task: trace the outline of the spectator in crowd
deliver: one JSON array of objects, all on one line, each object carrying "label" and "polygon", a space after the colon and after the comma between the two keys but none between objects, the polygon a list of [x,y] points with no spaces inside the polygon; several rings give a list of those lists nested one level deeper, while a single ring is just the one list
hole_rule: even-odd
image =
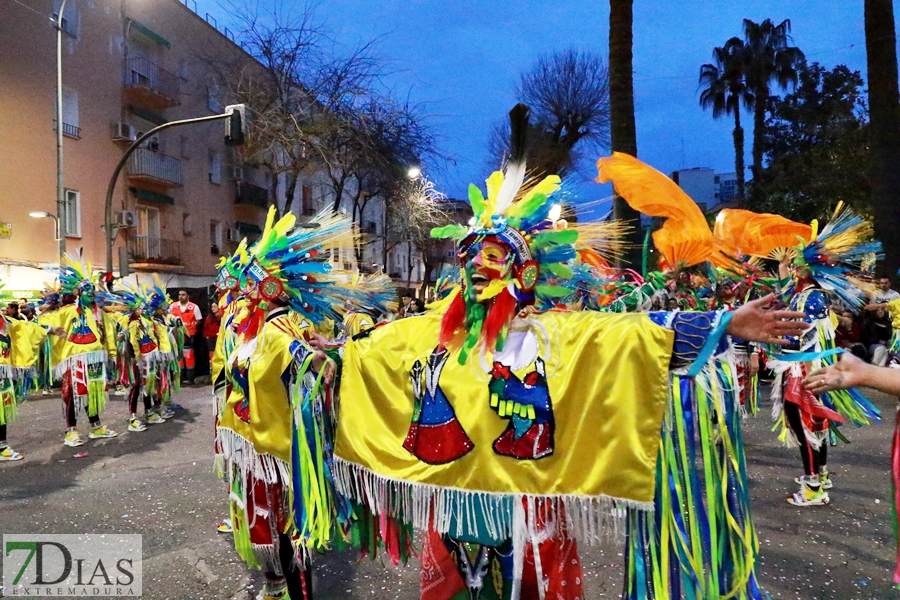
[{"label": "spectator in crowd", "polygon": [[871,357],[871,364],[878,366],[885,366],[888,359],[888,345],[892,334],[891,319],[884,307],[878,307],[874,310],[874,314],[870,315],[866,323],[865,330],[864,341]]},{"label": "spectator in crowd", "polygon": [[7,318],[11,319],[22,320],[26,320],[24,316],[23,317],[19,310],[19,305],[17,301],[12,301],[7,304],[6,313]]},{"label": "spectator in crowd", "polygon": [[191,302],[187,290],[179,290],[178,295],[178,302],[173,303],[170,308],[171,314],[181,320],[186,330],[183,353],[185,358],[182,363],[183,373],[182,378],[185,384],[193,385],[195,374],[194,339],[203,315],[198,306]]},{"label": "spectator in crowd", "polygon": [[210,305],[210,312],[203,321],[202,332],[205,339],[209,355],[211,362],[215,349],[216,341],[221,323],[221,310],[214,298]]},{"label": "spectator in crowd", "polygon": [[835,336],[836,346],[847,350],[863,360],[869,361],[869,355],[868,351],[863,343],[863,329],[859,319],[855,317],[853,313],[845,310],[839,315],[838,319],[839,323],[835,331]]},{"label": "spectator in crowd", "polygon": [[671,297],[666,300],[666,305],[665,311],[676,311],[680,310],[679,308],[677,298]]},{"label": "spectator in crowd", "polygon": [[26,320],[31,322],[36,321],[36,310],[34,304],[30,303],[26,303],[24,308],[20,307],[20,313],[24,318]]},{"label": "spectator in crowd", "polygon": [[663,309],[662,300],[660,296],[654,296],[651,301],[650,311],[662,311]]},{"label": "spectator in crowd", "polygon": [[410,311],[412,299],[412,294],[408,292],[404,292],[401,296],[401,303],[398,312],[398,318],[402,318],[410,314]]},{"label": "spectator in crowd", "polygon": [[408,315],[419,314],[424,313],[425,309],[424,301],[418,298],[413,298],[410,303],[408,309]]},{"label": "spectator in crowd", "polygon": [[879,307],[886,308],[888,303],[892,300],[900,298],[900,294],[891,288],[891,282],[890,278],[886,276],[879,277],[879,290],[871,296],[870,303],[865,308],[869,311],[874,311]]}]

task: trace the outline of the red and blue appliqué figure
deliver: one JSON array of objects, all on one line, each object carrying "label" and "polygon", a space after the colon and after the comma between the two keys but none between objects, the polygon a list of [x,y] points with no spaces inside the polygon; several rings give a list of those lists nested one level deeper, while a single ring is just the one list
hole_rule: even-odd
[{"label": "red and blue appliqu\u00e9 figure", "polygon": [[[538,357],[533,360],[534,368],[521,378],[513,372],[515,361],[494,361],[487,386],[490,406],[500,417],[509,421],[507,428],[492,444],[496,454],[522,460],[535,460],[551,455],[554,450],[554,420],[544,361]],[[403,444],[404,448],[424,462],[431,464],[445,464],[461,458],[475,447],[456,415],[453,407],[440,384],[440,377],[449,354],[447,348],[437,348],[428,358],[424,365],[416,360],[410,373],[415,397],[414,408],[410,428]]]},{"label": "red and blue appliqu\u00e9 figure", "polygon": [[[97,337],[88,325],[84,310],[80,309],[78,312],[78,318],[73,321],[72,329],[69,333],[68,337],[68,341],[74,344],[83,345],[88,345],[97,341]],[[102,321],[97,320],[98,327],[102,327]]]},{"label": "red and blue appliqu\u00e9 figure", "polygon": [[240,361],[236,360],[232,365],[231,369],[232,383],[241,389],[243,397],[242,401],[236,404],[233,409],[236,415],[244,422],[250,423],[249,382],[248,370],[249,366],[249,361]]}]

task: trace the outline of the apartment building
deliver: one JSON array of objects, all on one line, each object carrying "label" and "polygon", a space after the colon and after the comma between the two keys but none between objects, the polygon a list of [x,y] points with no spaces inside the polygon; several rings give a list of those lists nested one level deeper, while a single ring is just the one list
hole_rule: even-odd
[{"label": "apartment building", "polygon": [[708,213],[717,212],[723,208],[732,208],[736,206],[737,188],[737,178],[735,173],[715,173],[712,169],[703,167],[696,167],[672,172],[671,179],[678,185],[694,200],[703,211]]},{"label": "apartment building", "polygon": [[[110,177],[128,145],[141,134],[162,123],[223,112],[222,86],[208,60],[211,55],[245,63],[249,69],[262,68],[229,38],[179,0],[68,0],[62,20],[64,35],[62,54],[65,216],[61,225],[69,252],[79,248],[95,268],[105,266],[104,202]],[[271,179],[266,173],[243,167],[239,155],[224,146],[224,121],[173,127],[150,139],[130,157],[115,188],[113,218],[118,226],[114,255],[118,271],[120,248],[127,248],[130,267],[135,273],[158,273],[173,286],[198,288],[212,283],[219,255],[232,252],[239,238],[259,234],[270,199]],[[25,0],[4,3],[0,16],[0,279],[9,295],[27,296],[54,276],[43,269],[55,269],[59,262],[52,219],[30,217],[29,212],[42,211],[56,215],[56,31],[54,23],[60,0]]]}]

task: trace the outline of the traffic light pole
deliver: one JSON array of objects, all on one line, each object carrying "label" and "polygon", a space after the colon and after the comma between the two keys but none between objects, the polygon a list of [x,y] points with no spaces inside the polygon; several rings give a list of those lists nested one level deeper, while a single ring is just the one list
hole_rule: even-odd
[{"label": "traffic light pole", "polygon": [[113,270],[113,248],[119,229],[112,221],[112,201],[117,180],[128,159],[136,149],[140,147],[143,142],[162,130],[182,125],[225,119],[231,119],[230,134],[226,136],[226,145],[240,145],[243,141],[243,105],[227,106],[226,113],[222,114],[172,121],[156,127],[145,133],[135,140],[125,152],[119,161],[113,173],[108,186],[105,202],[104,225],[106,237],[106,272],[110,277]]}]

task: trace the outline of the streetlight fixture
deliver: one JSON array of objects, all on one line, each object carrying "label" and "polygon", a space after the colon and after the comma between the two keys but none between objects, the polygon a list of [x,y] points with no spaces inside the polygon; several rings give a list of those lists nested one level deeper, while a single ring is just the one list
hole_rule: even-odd
[{"label": "streetlight fixture", "polygon": [[410,166],[407,172],[408,179],[416,179],[421,175],[421,171],[420,167],[416,166]]},{"label": "streetlight fixture", "polygon": [[[57,37],[56,102],[57,148],[57,210],[55,215],[60,269],[63,265],[63,260],[66,250],[66,240],[60,224],[66,222],[65,217],[66,210],[63,177],[63,98],[62,75],[62,41],[63,31],[62,22],[67,0],[62,0],[56,20]],[[40,216],[54,216],[45,213]],[[30,216],[35,216],[35,213],[30,213]]]},{"label": "streetlight fixture", "polygon": [[30,217],[37,218],[50,218],[54,220],[56,241],[63,237],[60,229],[60,222],[56,215],[43,211],[33,211],[28,213]]}]

